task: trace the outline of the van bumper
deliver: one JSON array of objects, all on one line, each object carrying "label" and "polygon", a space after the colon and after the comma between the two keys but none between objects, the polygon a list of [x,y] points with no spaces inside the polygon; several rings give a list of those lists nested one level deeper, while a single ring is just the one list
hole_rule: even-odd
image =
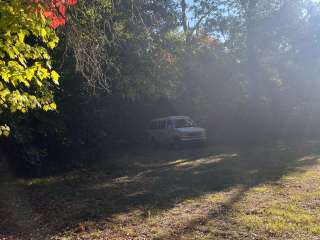
[{"label": "van bumper", "polygon": [[195,143],[206,144],[207,142],[207,138],[205,137],[182,137],[179,139],[181,143]]}]

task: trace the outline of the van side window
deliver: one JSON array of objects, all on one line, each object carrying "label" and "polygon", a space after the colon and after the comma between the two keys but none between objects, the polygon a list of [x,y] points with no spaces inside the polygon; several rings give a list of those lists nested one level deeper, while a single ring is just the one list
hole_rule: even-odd
[{"label": "van side window", "polygon": [[170,129],[174,127],[173,121],[170,119],[168,120],[167,121],[167,128]]},{"label": "van side window", "polygon": [[166,126],[166,121],[162,120],[163,121],[159,121],[159,129],[164,129]]}]

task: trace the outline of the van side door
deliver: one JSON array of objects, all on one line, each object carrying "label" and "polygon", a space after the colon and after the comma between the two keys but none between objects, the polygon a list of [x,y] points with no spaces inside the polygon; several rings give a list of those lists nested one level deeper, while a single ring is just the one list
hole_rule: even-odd
[{"label": "van side door", "polygon": [[172,119],[168,119],[166,125],[167,126],[166,129],[166,139],[169,143],[173,138],[174,140],[175,135],[174,137],[175,132],[174,127],[174,121]]}]

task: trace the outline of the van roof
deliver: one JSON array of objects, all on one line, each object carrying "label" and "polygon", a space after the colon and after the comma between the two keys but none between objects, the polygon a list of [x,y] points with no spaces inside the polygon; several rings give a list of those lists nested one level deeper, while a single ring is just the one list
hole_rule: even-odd
[{"label": "van roof", "polygon": [[191,118],[187,116],[169,116],[167,117],[160,118],[152,119],[152,121],[158,121],[172,119],[180,119]]}]

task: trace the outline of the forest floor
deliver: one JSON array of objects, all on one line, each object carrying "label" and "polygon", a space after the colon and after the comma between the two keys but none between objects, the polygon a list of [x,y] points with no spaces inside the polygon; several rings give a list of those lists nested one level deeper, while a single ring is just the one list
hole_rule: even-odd
[{"label": "forest floor", "polygon": [[119,154],[113,158],[112,172],[110,168],[110,161],[99,164],[93,168],[70,172],[60,176],[37,179],[15,179],[9,176],[4,177],[0,183],[0,240],[33,239],[69,240],[74,239],[112,239],[116,240],[139,239],[258,239],[320,239],[320,142],[311,141],[298,143],[277,143],[246,147],[215,147],[182,149],[177,151],[161,150],[144,152],[140,151]]}]

